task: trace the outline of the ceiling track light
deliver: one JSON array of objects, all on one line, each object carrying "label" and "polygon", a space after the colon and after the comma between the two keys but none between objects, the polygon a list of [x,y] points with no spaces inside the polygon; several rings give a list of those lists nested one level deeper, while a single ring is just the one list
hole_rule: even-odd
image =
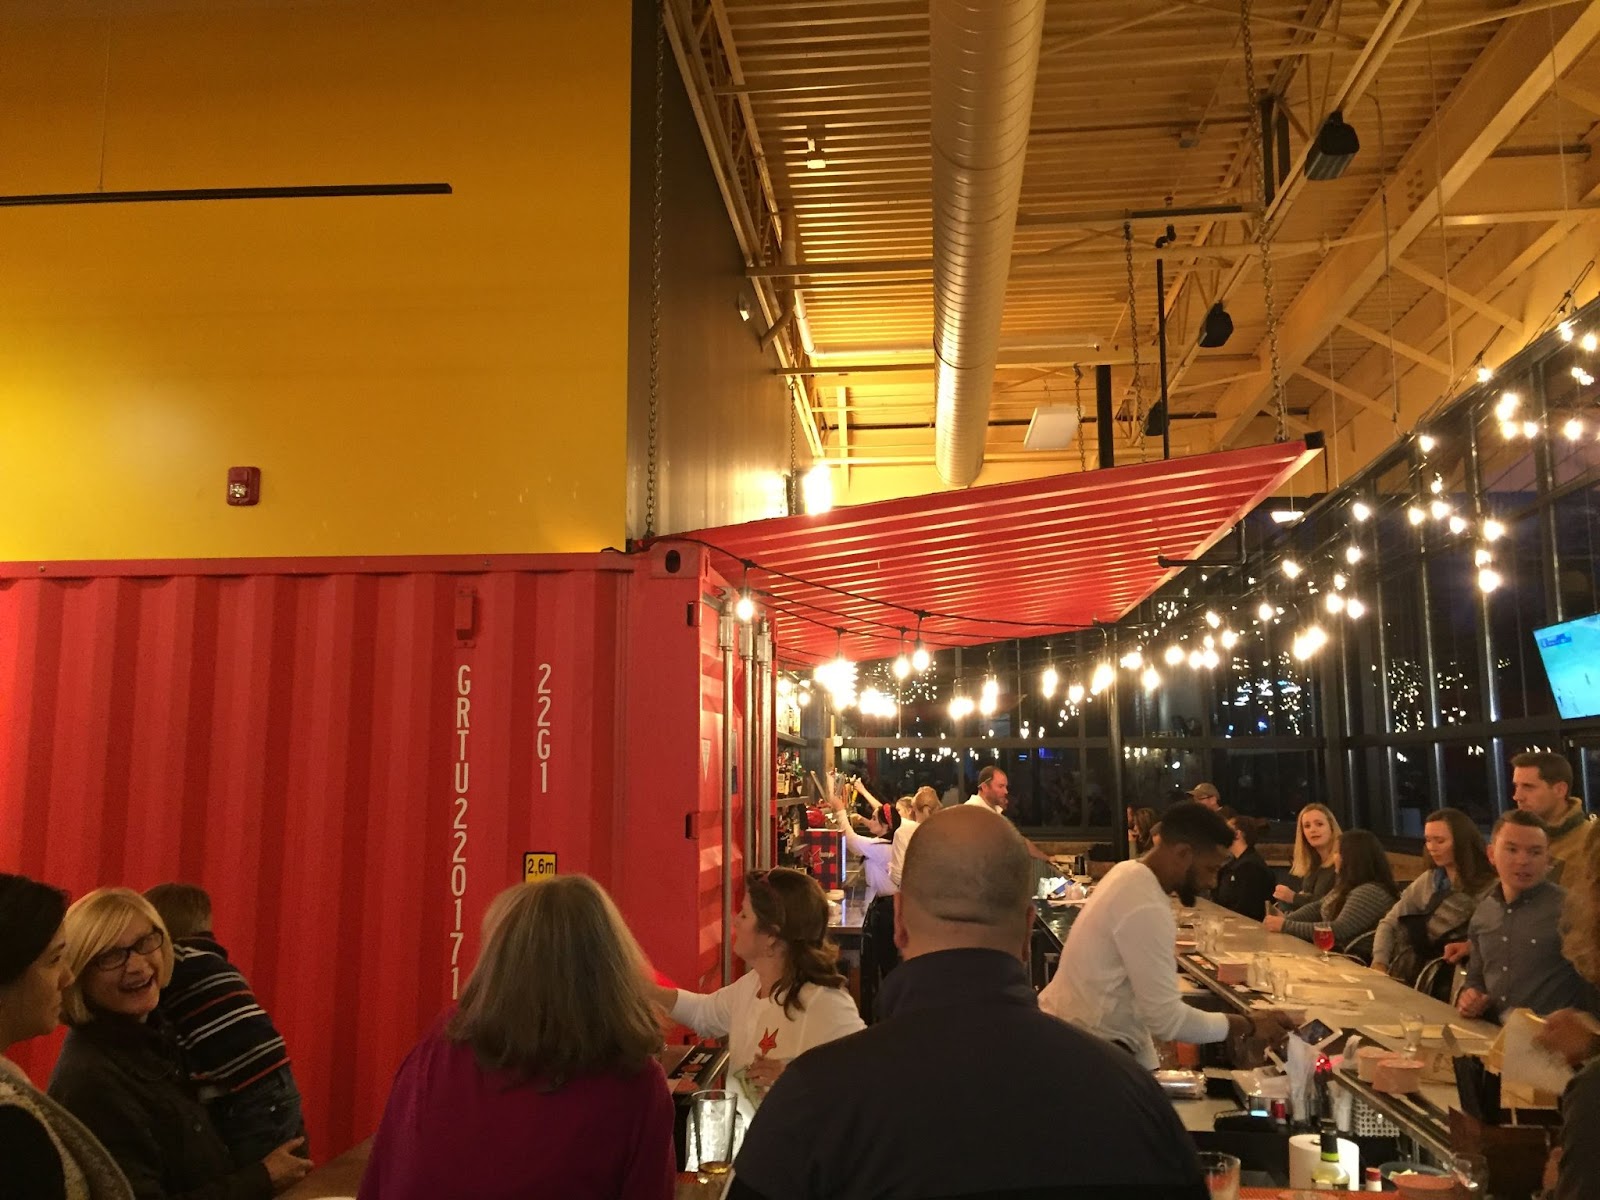
[{"label": "ceiling track light", "polygon": [[1324,121],[1307,153],[1305,168],[1306,179],[1314,181],[1328,181],[1340,178],[1360,149],[1359,138],[1355,129],[1343,119],[1342,110],[1332,110]]}]

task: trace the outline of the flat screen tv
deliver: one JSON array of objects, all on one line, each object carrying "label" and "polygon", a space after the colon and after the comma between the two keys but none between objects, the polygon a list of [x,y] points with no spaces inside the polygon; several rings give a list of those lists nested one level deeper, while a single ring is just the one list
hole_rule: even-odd
[{"label": "flat screen tv", "polygon": [[1562,719],[1600,716],[1600,612],[1582,618],[1535,630],[1535,638]]}]

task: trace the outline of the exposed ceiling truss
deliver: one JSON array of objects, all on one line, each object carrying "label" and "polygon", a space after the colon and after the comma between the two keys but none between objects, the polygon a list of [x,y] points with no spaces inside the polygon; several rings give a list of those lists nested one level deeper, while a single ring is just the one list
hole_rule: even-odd
[{"label": "exposed ceiling truss", "polygon": [[[1026,420],[1041,404],[1094,406],[1093,366],[1111,363],[1118,414],[1115,456],[1120,463],[1160,456],[1140,417],[1159,393],[1155,346],[1155,258],[1165,267],[1173,453],[1193,453],[1272,440],[1277,428],[1261,278],[1260,222],[1270,223],[1285,428],[1328,432],[1335,473],[1349,475],[1484,362],[1493,365],[1534,337],[1599,245],[1600,0],[1254,0],[1251,25],[1256,85],[1288,149],[1272,197],[1260,195],[1237,7],[1231,0],[1051,0],[1046,19],[987,441],[985,483],[1058,472],[1096,461],[1093,420],[1068,452],[1024,451]],[[688,83],[766,322],[815,457],[845,466],[846,499],[875,499],[935,490],[928,0],[667,0],[669,43]],[[1362,151],[1339,179],[1314,183],[1302,170],[1314,134],[1336,108],[1359,130]],[[1225,349],[1199,349],[1195,335],[1206,308],[1221,300],[1236,324]],[[1140,324],[1130,330],[1127,279],[1131,258]],[[1170,222],[1176,240],[1158,253],[1155,242]]]}]

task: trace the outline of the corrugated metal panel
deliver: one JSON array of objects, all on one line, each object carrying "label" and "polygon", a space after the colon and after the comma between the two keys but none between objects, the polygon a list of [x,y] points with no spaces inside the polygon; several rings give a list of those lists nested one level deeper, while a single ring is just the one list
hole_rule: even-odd
[{"label": "corrugated metal panel", "polygon": [[[318,1151],[338,1151],[374,1128],[396,1064],[470,971],[482,909],[494,893],[520,878],[524,851],[556,851],[561,872],[587,871],[609,885],[659,968],[690,983],[715,965],[720,936],[720,777],[722,689],[714,619],[701,621],[701,597],[720,586],[696,552],[672,572],[660,552],[646,557],[603,556],[414,564],[373,562],[16,565],[0,574],[0,864],[82,893],[98,885],[190,880],[212,891],[219,935],[246,971],[289,1039]],[[24,1066],[43,1076],[53,1048],[29,1046]]]},{"label": "corrugated metal panel", "polygon": [[778,518],[686,534],[690,543],[713,547],[731,578],[748,569],[748,580],[771,596],[779,646],[790,661],[818,662],[834,657],[840,644],[830,623],[843,627],[842,649],[853,660],[892,657],[901,650],[901,632],[923,611],[922,634],[931,646],[976,645],[1025,633],[1040,635],[1117,620],[1177,573],[1159,564],[1158,557],[1194,558],[1215,544],[1246,514],[1319,453],[1320,442],[1291,441],[1245,449],[852,506],[822,514]]}]

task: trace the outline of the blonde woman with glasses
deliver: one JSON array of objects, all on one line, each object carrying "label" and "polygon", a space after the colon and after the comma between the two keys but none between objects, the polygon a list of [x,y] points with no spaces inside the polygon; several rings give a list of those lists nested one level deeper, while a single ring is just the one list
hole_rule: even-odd
[{"label": "blonde woman with glasses", "polygon": [[672,1100],[655,1054],[663,1041],[647,995],[644,958],[608,895],[592,879],[577,874],[510,889],[492,902],[484,920],[485,944],[457,1007],[443,1015],[404,1061],[396,1074],[359,1193],[360,1200],[435,1200],[451,1196],[490,1200],[548,1196],[571,1200],[671,1200],[676,1182]]},{"label": "blonde woman with glasses", "polygon": [[67,910],[64,924],[72,982],[64,993],[63,1016],[70,1029],[49,1086],[49,1095],[80,1120],[115,1158],[139,1200],[264,1200],[303,1177],[312,1164],[296,1154],[300,1140],[276,1148],[260,1162],[237,1167],[184,1069],[175,1037],[155,1013],[161,990],[171,978],[174,952],[158,913],[141,894],[125,888],[103,888],[83,896]]}]

